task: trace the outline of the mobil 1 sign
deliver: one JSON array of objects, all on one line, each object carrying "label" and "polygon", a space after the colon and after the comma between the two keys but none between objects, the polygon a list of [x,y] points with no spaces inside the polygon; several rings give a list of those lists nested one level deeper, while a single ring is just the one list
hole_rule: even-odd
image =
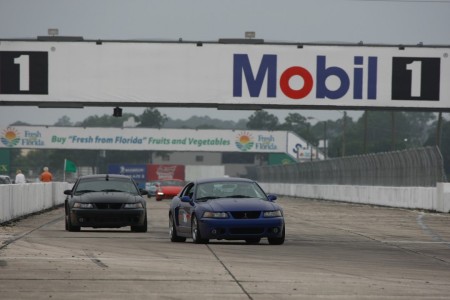
[{"label": "mobil 1 sign", "polygon": [[20,51],[0,51],[0,94],[48,94],[48,53],[35,51],[36,52]]},{"label": "mobil 1 sign", "polygon": [[328,109],[407,108],[450,111],[450,60],[448,56],[450,47],[425,47],[323,45],[263,44],[177,43],[118,41],[103,42],[87,41],[78,42],[50,41],[0,41],[0,102],[4,105],[23,104],[27,105],[47,103],[55,105],[67,103],[71,105],[98,106],[131,105],[221,107],[229,106],[234,109],[247,106],[266,108],[323,108]]},{"label": "mobil 1 sign", "polygon": [[442,83],[450,81],[450,62],[448,58],[448,48],[414,48],[400,49],[396,47],[323,47],[315,51],[301,50],[299,55],[269,53],[258,56],[242,53],[234,55],[233,67],[233,97],[245,99],[273,99],[273,103],[279,101],[295,103],[299,105],[317,106],[388,107],[436,108],[448,110],[450,106],[450,87]]},{"label": "mobil 1 sign", "polygon": [[392,100],[413,100],[436,101],[440,101],[440,90],[441,58],[408,57],[394,57],[392,64]]}]

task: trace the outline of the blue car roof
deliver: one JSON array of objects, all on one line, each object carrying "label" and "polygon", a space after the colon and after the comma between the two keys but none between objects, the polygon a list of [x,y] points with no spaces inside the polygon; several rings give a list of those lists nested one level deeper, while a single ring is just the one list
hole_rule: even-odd
[{"label": "blue car roof", "polygon": [[218,177],[216,178],[208,178],[191,181],[195,183],[196,184],[202,183],[219,182],[255,182],[255,181],[250,179],[237,177]]}]

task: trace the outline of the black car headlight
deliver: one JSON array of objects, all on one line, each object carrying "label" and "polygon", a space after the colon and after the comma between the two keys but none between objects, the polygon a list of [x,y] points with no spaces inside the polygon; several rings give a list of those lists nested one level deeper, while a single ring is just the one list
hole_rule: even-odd
[{"label": "black car headlight", "polygon": [[74,208],[89,209],[93,209],[94,207],[95,206],[91,203],[87,203],[75,202],[73,206]]},{"label": "black car headlight", "polygon": [[202,217],[205,218],[221,218],[219,219],[229,218],[229,215],[225,212],[213,212],[208,211],[204,212]]},{"label": "black car headlight", "polygon": [[276,210],[274,211],[265,211],[263,215],[265,218],[282,217],[282,212],[280,210]]},{"label": "black car headlight", "polygon": [[128,203],[124,205],[124,209],[130,209],[143,208],[143,207],[142,203],[138,202],[139,203]]}]

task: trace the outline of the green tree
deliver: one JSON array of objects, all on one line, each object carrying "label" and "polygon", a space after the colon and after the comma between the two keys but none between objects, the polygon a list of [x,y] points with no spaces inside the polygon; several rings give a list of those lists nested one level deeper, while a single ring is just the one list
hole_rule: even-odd
[{"label": "green tree", "polygon": [[103,116],[96,116],[98,115],[90,116],[88,117],[79,124],[77,124],[78,126],[85,127],[119,127],[117,128],[123,127],[123,122],[127,120],[131,117],[136,117],[134,114],[126,113],[121,117],[115,117],[111,115],[104,114]]},{"label": "green tree", "polygon": [[263,110],[259,111],[257,111],[249,117],[249,121],[247,123],[247,128],[253,130],[277,130],[279,125],[279,123],[278,118],[274,115],[267,112]]},{"label": "green tree", "polygon": [[[368,153],[375,153],[406,149],[416,147],[422,147],[430,134],[429,129],[433,121],[436,117],[434,113],[422,112],[382,111],[368,111],[355,122],[353,122],[348,117],[345,128],[345,155],[356,155]],[[335,121],[328,121],[329,151],[330,157],[335,157],[342,156],[343,146],[344,142],[343,137],[343,120],[339,119]]]},{"label": "green tree", "polygon": [[157,128],[161,128],[168,119],[166,115],[165,114],[161,114],[158,110],[152,107],[150,107],[145,109],[145,110],[139,117],[140,124],[136,127]]},{"label": "green tree", "polygon": [[69,127],[73,125],[68,116],[65,115],[58,119],[58,121],[53,125],[56,126],[65,127]]},{"label": "green tree", "polygon": [[291,131],[295,133],[300,137],[313,144],[313,145],[317,145],[318,141],[318,135],[313,134],[311,125],[307,118],[298,113],[289,113],[285,119],[284,123],[277,127],[281,130]]},{"label": "green tree", "polygon": [[[444,169],[448,179],[450,179],[450,121],[443,118],[442,120],[442,124],[440,132],[437,132],[438,128],[438,121],[433,122],[429,128],[428,133],[429,131],[428,137],[424,144],[427,146],[435,146],[435,145],[439,146],[443,158],[444,164]],[[437,137],[438,133],[440,138],[439,145],[438,144]]]},{"label": "green tree", "polygon": [[344,117],[336,120],[335,121],[331,120],[327,121],[327,138],[328,146],[327,153],[328,157],[336,157],[353,155],[356,153],[355,136],[355,123],[351,117],[346,116],[344,121]]}]

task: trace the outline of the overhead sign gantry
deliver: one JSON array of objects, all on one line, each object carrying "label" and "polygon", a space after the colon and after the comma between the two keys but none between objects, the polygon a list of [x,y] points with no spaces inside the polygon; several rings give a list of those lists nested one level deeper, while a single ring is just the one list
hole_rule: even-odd
[{"label": "overhead sign gantry", "polygon": [[450,47],[444,46],[319,45],[307,44],[232,44],[197,42],[92,41],[48,38],[44,40],[0,40],[0,105],[31,105],[48,107],[107,106],[160,106],[215,107],[226,109],[285,108],[346,109],[412,109],[442,111],[450,111]]}]

